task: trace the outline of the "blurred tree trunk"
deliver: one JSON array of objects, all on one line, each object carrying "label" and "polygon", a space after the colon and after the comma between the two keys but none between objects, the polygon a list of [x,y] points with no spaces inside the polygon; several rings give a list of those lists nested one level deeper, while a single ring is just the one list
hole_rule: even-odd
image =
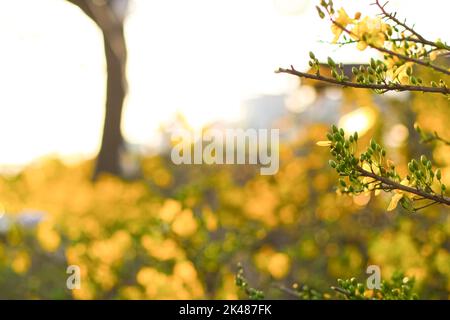
[{"label": "blurred tree trunk", "polygon": [[126,70],[127,52],[124,34],[124,17],[127,4],[127,0],[106,0],[102,1],[82,0],[67,0],[77,6],[90,18],[92,19],[101,30],[103,35],[105,54],[107,69],[107,81],[106,106],[102,140],[93,175],[93,179],[97,178],[100,173],[107,173],[119,176],[122,175],[120,160],[120,155],[123,144],[123,138],[121,130],[121,122],[123,105],[127,89]]}]

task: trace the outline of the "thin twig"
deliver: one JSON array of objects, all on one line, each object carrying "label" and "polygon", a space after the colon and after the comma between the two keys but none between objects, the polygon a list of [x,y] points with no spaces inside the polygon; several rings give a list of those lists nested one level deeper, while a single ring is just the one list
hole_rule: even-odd
[{"label": "thin twig", "polygon": [[423,143],[428,143],[436,140],[441,142],[448,146],[450,146],[450,141],[443,138],[439,136],[437,132],[434,132],[434,135],[433,135],[422,140],[420,141]]},{"label": "thin twig", "polygon": [[[393,15],[385,10],[385,6],[386,6],[388,2],[387,2],[383,5],[382,6],[379,0],[375,0],[375,4],[380,10],[385,17],[391,20],[398,25],[402,26],[404,29],[408,31],[417,38],[417,42],[428,45],[436,47],[440,47],[434,42],[430,41],[426,39],[411,27],[406,24],[406,22],[402,22]],[[415,40],[411,40],[409,41],[413,41]]]},{"label": "thin twig", "polygon": [[293,75],[304,78],[326,82],[346,87],[361,88],[377,90],[394,91],[407,91],[424,92],[435,93],[450,94],[450,89],[446,87],[430,87],[422,86],[404,85],[392,83],[390,84],[371,84],[357,83],[349,81],[340,81],[336,79],[323,76],[297,71],[292,65],[290,69],[280,68],[274,72],[279,73],[284,73]]},{"label": "thin twig", "polygon": [[[433,64],[428,61],[425,61],[404,55],[385,48],[383,47],[379,47],[373,44],[366,42],[368,46],[381,52],[385,53],[389,55],[396,56],[400,59],[406,61],[413,62],[420,65],[431,68],[446,75],[450,75],[450,71],[442,67]],[[331,22],[349,35],[361,41],[356,35],[339,23],[333,19],[330,14]]]},{"label": "thin twig", "polygon": [[275,287],[281,291],[289,295],[297,298],[301,298],[301,294],[296,291],[288,288],[282,285],[274,285],[274,287]]},{"label": "thin twig", "polygon": [[427,204],[420,207],[414,208],[414,211],[418,211],[424,209],[433,205],[437,204],[439,202],[434,201],[432,202]]},{"label": "thin twig", "polygon": [[349,292],[346,290],[342,288],[334,286],[331,286],[331,289],[346,296],[348,299],[350,296],[350,292]]},{"label": "thin twig", "polygon": [[385,177],[375,174],[364,169],[358,166],[357,169],[360,174],[365,177],[370,177],[385,184],[386,185],[391,187],[394,189],[400,190],[420,196],[436,202],[450,206],[450,198],[442,195],[428,193],[420,189],[413,188],[399,183],[391,180]]}]

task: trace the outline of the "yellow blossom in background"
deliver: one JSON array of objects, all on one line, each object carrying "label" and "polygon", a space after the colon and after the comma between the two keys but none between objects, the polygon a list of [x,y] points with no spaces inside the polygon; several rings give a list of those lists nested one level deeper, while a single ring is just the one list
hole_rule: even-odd
[{"label": "yellow blossom in background", "polygon": [[283,278],[286,276],[290,269],[290,260],[288,255],[283,253],[276,253],[270,257],[269,262],[267,266],[267,268],[270,273],[274,278],[279,279]]},{"label": "yellow blossom in background", "polygon": [[157,271],[152,268],[148,267],[143,267],[145,268],[140,269],[136,276],[136,279],[139,284],[144,286],[152,282],[152,279],[156,277],[155,276],[157,273]]},{"label": "yellow blossom in background", "polygon": [[223,276],[222,285],[219,291],[218,296],[219,299],[230,300],[237,300],[238,298],[238,289],[236,285],[235,275],[230,273],[227,274]]},{"label": "yellow blossom in background", "polygon": [[131,245],[131,241],[130,236],[126,231],[120,230],[115,233],[111,238],[94,242],[91,246],[89,250],[89,254],[92,258],[97,259],[102,263],[105,263],[109,265],[114,264],[120,264],[123,257]]},{"label": "yellow blossom in background", "polygon": [[182,207],[181,203],[175,200],[171,199],[167,199],[164,203],[159,213],[159,217],[164,221],[169,223],[172,222],[176,214],[181,211]]},{"label": "yellow blossom in background", "polygon": [[197,230],[197,222],[193,214],[192,210],[188,209],[185,209],[177,215],[173,223],[172,224],[172,229],[174,233],[182,237],[187,237],[193,235]]},{"label": "yellow blossom in background", "polygon": [[187,261],[179,262],[174,266],[174,271],[173,275],[165,274],[151,267],[144,267],[140,269],[136,276],[137,282],[144,288],[145,294],[145,298],[150,299],[195,299],[202,298],[204,294],[203,289],[197,277],[196,271],[191,262]]},{"label": "yellow blossom in background", "polygon": [[80,289],[71,290],[72,295],[74,299],[81,300],[91,300],[95,298],[95,291],[89,282],[86,282],[81,285]]},{"label": "yellow blossom in background", "polygon": [[173,277],[181,279],[185,288],[187,288],[192,298],[199,298],[203,296],[204,292],[203,287],[199,280],[197,271],[194,265],[191,261],[186,260],[180,261],[175,264],[173,271]]},{"label": "yellow blossom in background", "polygon": [[217,230],[218,226],[218,220],[216,216],[212,210],[208,207],[206,208],[204,208],[202,213],[205,220],[206,226],[209,231],[213,231]]},{"label": "yellow blossom in background", "polygon": [[174,268],[173,272],[174,276],[180,277],[183,281],[188,282],[196,278],[197,277],[197,273],[194,266],[193,266],[192,262],[188,261],[180,261],[182,262],[177,262]]},{"label": "yellow blossom in background", "polygon": [[143,299],[141,290],[138,287],[134,286],[126,286],[120,289],[120,294],[124,299],[131,300],[138,300]]},{"label": "yellow blossom in background", "polygon": [[274,249],[268,246],[264,246],[255,256],[255,262],[259,269],[266,271],[270,273],[273,278],[279,279],[284,278],[288,273],[290,269],[290,259],[288,255],[284,253],[274,251]]},{"label": "yellow blossom in background", "polygon": [[168,239],[160,240],[149,235],[144,235],[141,239],[141,243],[143,247],[147,250],[150,255],[158,259],[163,261],[180,257],[182,257],[184,254],[183,250],[181,249],[173,239]]},{"label": "yellow blossom in background", "polygon": [[269,265],[268,263],[267,268],[272,276],[276,279],[280,279],[285,277],[289,271],[290,267],[290,260],[288,256],[286,254],[282,253],[277,253],[272,256],[271,256],[269,260]]},{"label": "yellow blossom in background", "polygon": [[11,266],[14,271],[15,272],[19,274],[23,274],[27,272],[31,265],[31,259],[28,253],[24,251],[19,251],[21,252],[17,253],[13,260],[11,264]]},{"label": "yellow blossom in background", "polygon": [[61,240],[59,234],[54,230],[53,225],[49,222],[45,221],[47,222],[40,223],[38,226],[37,233],[37,237],[39,242],[43,249],[49,252],[53,252],[57,250],[60,244]]},{"label": "yellow blossom in background", "polygon": [[109,289],[110,291],[117,282],[117,278],[110,266],[105,264],[101,264],[95,268],[92,276],[95,281],[101,286],[102,290],[108,291]]},{"label": "yellow blossom in background", "polygon": [[86,245],[81,243],[77,244],[67,248],[65,253],[67,261],[69,265],[80,265],[83,256],[85,255],[86,251]]},{"label": "yellow blossom in background", "polygon": [[264,222],[267,226],[274,226],[279,222],[275,214],[275,210],[279,202],[279,198],[277,195],[277,191],[273,188],[267,183],[262,181],[259,183],[256,182],[248,185],[246,190],[248,194],[244,207],[245,212],[250,218]]}]

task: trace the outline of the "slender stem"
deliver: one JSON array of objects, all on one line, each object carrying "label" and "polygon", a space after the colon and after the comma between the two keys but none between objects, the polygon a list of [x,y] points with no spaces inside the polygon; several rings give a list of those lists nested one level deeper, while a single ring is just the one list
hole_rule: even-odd
[{"label": "slender stem", "polygon": [[348,298],[350,296],[350,292],[349,292],[346,290],[342,288],[334,286],[332,286],[331,289],[346,296]]},{"label": "slender stem", "polygon": [[[374,49],[387,54],[389,55],[396,56],[402,60],[406,61],[413,62],[420,65],[431,68],[437,71],[447,75],[450,75],[450,71],[446,69],[436,65],[432,64],[428,61],[425,61],[407,56],[393,51],[385,48],[376,46],[370,43],[367,43],[368,46]],[[332,23],[338,27],[343,31],[349,35],[359,40],[361,40],[356,35],[339,23],[333,19],[330,14],[330,19]]]},{"label": "slender stem", "polygon": [[[431,68],[444,74],[450,75],[450,71],[444,68],[435,65],[430,63],[429,61],[425,61],[407,56],[393,51],[385,48],[376,46],[370,43],[367,43],[368,46],[381,52],[391,55],[396,56],[404,61],[408,61]],[[344,32],[356,39],[361,40],[359,37],[352,32],[341,24],[334,20],[331,12],[327,9],[328,14],[331,22],[338,27]]]},{"label": "slender stem", "polygon": [[[393,42],[401,42],[405,41],[417,43],[421,44],[425,44],[424,43],[422,40],[410,37],[406,37],[404,38],[394,38],[388,39],[388,41]],[[359,40],[349,40],[345,42],[337,42],[333,44],[342,45],[343,45],[355,43],[359,42],[361,40],[357,39]],[[432,50],[430,51],[438,50],[440,49],[436,44],[435,48],[429,50]],[[332,42],[328,42],[331,44],[332,44]]]},{"label": "slender stem", "polygon": [[435,201],[432,202],[427,204],[420,207],[414,208],[414,211],[418,211],[424,209],[433,205],[437,204],[437,202]]},{"label": "slender stem", "polygon": [[409,41],[414,41],[427,45],[435,47],[440,47],[434,42],[430,41],[426,39],[411,27],[406,24],[406,22],[402,22],[392,14],[386,11],[385,8],[388,2],[387,2],[383,5],[381,5],[380,0],[375,0],[375,4],[380,10],[385,17],[391,20],[398,25],[402,26],[404,29],[408,31],[418,39],[409,39]]},{"label": "slender stem", "polygon": [[340,81],[336,79],[327,77],[320,75],[311,74],[298,71],[291,66],[291,69],[280,68],[274,72],[279,73],[284,73],[294,75],[299,77],[331,83],[346,87],[361,88],[377,90],[392,91],[407,91],[426,92],[435,93],[450,94],[450,89],[443,87],[434,87],[418,86],[395,84],[396,83],[388,84],[371,84],[357,83],[349,81]]},{"label": "slender stem", "polygon": [[410,57],[406,55],[401,54],[385,48],[376,46],[368,43],[368,45],[374,49],[378,50],[378,51],[386,53],[390,55],[396,56],[401,59],[405,61],[413,62],[420,65],[431,68],[437,71],[447,75],[450,75],[450,71],[442,67],[432,64],[428,61],[426,61]]},{"label": "slender stem", "polygon": [[298,298],[301,298],[301,294],[296,291],[293,290],[285,287],[286,286],[279,285],[275,285],[276,288],[291,296]]},{"label": "slender stem", "polygon": [[450,141],[443,138],[439,136],[437,132],[434,132],[434,135],[422,140],[421,142],[424,143],[428,143],[433,141],[436,140],[441,142],[448,146],[450,146]]},{"label": "slender stem", "polygon": [[396,189],[411,193],[445,205],[450,206],[450,198],[445,196],[428,193],[422,190],[403,185],[397,182],[391,180],[387,178],[373,173],[365,170],[358,166],[357,168],[358,172],[360,172],[362,176],[366,177],[370,177],[385,184],[393,189]]}]

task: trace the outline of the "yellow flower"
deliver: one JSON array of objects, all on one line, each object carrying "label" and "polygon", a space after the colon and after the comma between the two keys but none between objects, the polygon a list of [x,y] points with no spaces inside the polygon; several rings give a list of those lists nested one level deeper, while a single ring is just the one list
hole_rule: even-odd
[{"label": "yellow flower", "polygon": [[[375,190],[374,193],[375,196],[377,196],[382,192],[378,189],[375,189],[377,181],[376,179],[369,177],[364,177],[362,181],[363,184],[368,184],[367,191],[369,192]],[[362,167],[365,170],[369,172],[374,172],[375,174],[380,175],[380,171],[379,167],[375,164],[374,166],[369,165],[368,163],[364,163]]]},{"label": "yellow flower", "polygon": [[379,17],[375,18],[366,17],[356,24],[355,27],[351,30],[352,36],[355,40],[358,40],[357,48],[362,51],[366,49],[368,46],[383,47],[384,43],[386,39],[385,32],[387,32],[390,26],[382,22],[382,21]]},{"label": "yellow flower", "polygon": [[387,211],[392,211],[397,207],[398,203],[403,197],[404,196],[403,193],[396,193],[391,199],[391,200],[387,209]]},{"label": "yellow flower", "polygon": [[18,274],[23,274],[27,272],[31,265],[31,259],[28,253],[24,251],[22,251],[18,253],[14,259],[11,264],[12,269]]},{"label": "yellow flower", "polygon": [[409,82],[409,77],[407,73],[408,68],[412,67],[413,63],[411,62],[407,62],[397,68],[394,67],[391,72],[388,73],[392,74],[392,77],[394,79],[398,79],[398,81],[402,84],[408,84]]},{"label": "yellow flower", "polygon": [[290,269],[290,260],[289,256],[283,253],[275,253],[275,254],[271,256],[268,262],[267,268],[269,272],[274,278],[279,279],[280,279],[286,276]]},{"label": "yellow flower", "polygon": [[172,225],[172,229],[174,233],[182,237],[187,237],[193,235],[197,230],[197,222],[191,209],[186,209],[184,210],[178,214]]},{"label": "yellow flower", "polygon": [[38,226],[37,233],[37,238],[40,244],[43,249],[49,252],[55,252],[58,248],[60,244],[61,240],[59,234],[55,231],[53,226],[48,222],[43,222]]},{"label": "yellow flower", "polygon": [[[400,200],[405,197],[410,198],[411,198],[411,195],[401,190],[395,190],[395,193],[393,197],[392,197],[387,209],[387,211],[393,211],[397,206]],[[401,181],[401,184],[405,186],[409,186],[409,183],[407,179],[405,179]]]},{"label": "yellow flower", "polygon": [[334,35],[333,43],[336,43],[339,39],[343,31],[343,28],[346,28],[348,24],[353,23],[353,19],[351,19],[343,8],[340,8],[338,12],[338,16],[335,20],[336,23],[332,24],[331,28],[332,32]]}]

